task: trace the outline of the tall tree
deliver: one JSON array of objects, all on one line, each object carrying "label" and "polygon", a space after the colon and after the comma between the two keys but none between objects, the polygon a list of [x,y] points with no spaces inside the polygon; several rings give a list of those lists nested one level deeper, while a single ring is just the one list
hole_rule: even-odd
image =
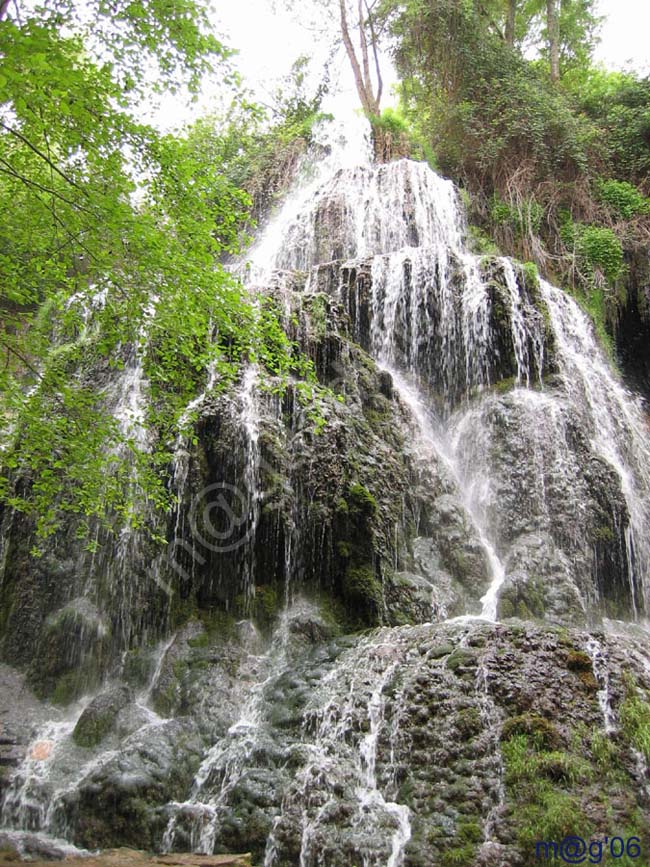
[{"label": "tall tree", "polygon": [[507,44],[511,47],[513,47],[515,42],[516,18],[517,4],[517,0],[507,0],[507,7],[505,33],[505,37]]},{"label": "tall tree", "polygon": [[546,0],[547,30],[550,71],[550,75],[551,81],[555,83],[560,80],[560,26],[558,8],[558,0]]},{"label": "tall tree", "polygon": [[[340,27],[344,46],[352,68],[357,92],[363,108],[367,115],[372,118],[379,116],[383,84],[379,61],[377,40],[370,10],[367,3],[362,0],[358,0],[355,25],[358,32],[360,49],[360,58],[355,49],[350,32],[346,7],[346,0],[339,0]],[[369,47],[372,51],[376,78],[376,83],[372,80],[369,55]]]}]

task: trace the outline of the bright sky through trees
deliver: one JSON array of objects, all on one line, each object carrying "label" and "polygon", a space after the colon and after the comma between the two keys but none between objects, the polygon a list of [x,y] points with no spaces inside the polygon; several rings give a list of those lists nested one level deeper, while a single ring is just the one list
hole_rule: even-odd
[{"label": "bright sky through trees", "polygon": [[[315,67],[325,62],[328,48],[324,40],[297,23],[294,17],[279,0],[247,0],[243,3],[218,3],[214,17],[216,33],[239,52],[234,64],[245,78],[246,84],[254,89],[261,100],[272,93],[278,80],[288,72],[294,60],[302,53],[313,59]],[[643,0],[599,0],[598,13],[605,17],[601,42],[596,48],[595,59],[612,68],[620,68],[630,62],[637,71],[647,71],[650,66],[650,53],[647,46],[647,35],[650,30],[650,5]],[[215,109],[215,96],[208,87],[198,105],[190,109],[180,106],[178,99],[167,98],[155,116],[156,123],[166,128],[174,127],[203,111]],[[342,89],[344,102],[352,107],[358,102],[347,59],[341,48],[332,69],[333,83]],[[390,104],[390,84],[395,74],[387,68],[384,77],[388,85],[384,104]]]}]

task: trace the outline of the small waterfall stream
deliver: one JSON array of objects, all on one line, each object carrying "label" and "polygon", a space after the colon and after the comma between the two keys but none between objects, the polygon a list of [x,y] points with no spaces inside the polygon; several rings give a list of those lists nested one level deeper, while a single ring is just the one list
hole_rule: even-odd
[{"label": "small waterfall stream", "polygon": [[[0,813],[0,827],[17,829],[21,832],[33,832],[47,840],[51,838],[57,849],[67,850],[64,842],[70,835],[69,820],[65,804],[66,797],[74,793],[80,783],[120,754],[114,746],[91,754],[74,743],[72,735],[79,720],[90,703],[91,697],[84,697],[73,705],[58,719],[49,721],[37,730],[27,747],[26,758],[16,774],[5,794]],[[136,697],[135,706],[140,712],[141,722],[140,732],[160,725],[165,722],[150,706],[152,693],[158,680],[166,654],[175,640],[174,636],[157,646],[154,653],[152,674],[148,683]],[[68,849],[72,855],[78,851],[72,847]]]}]

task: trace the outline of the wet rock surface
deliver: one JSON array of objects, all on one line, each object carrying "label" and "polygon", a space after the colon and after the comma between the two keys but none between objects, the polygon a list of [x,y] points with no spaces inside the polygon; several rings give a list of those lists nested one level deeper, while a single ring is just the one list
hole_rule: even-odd
[{"label": "wet rock surface", "polygon": [[[362,862],[381,867],[397,852],[406,867],[506,864],[522,867],[532,863],[534,835],[606,835],[613,825],[644,839],[650,816],[650,776],[643,758],[643,720],[650,717],[650,657],[644,632],[623,636],[546,627],[519,620],[495,625],[479,620],[384,628],[361,635],[333,636],[327,632],[327,616],[315,605],[302,600],[276,628],[272,642],[256,641],[254,655],[234,639],[230,650],[248,679],[248,690],[233,697],[227,728],[214,729],[210,738],[201,735],[202,704],[211,699],[205,691],[175,719],[151,719],[132,735],[111,733],[80,775],[70,752],[73,725],[43,760],[33,762],[32,800],[52,798],[51,781],[58,780],[47,831],[89,850],[117,843],[183,852],[209,843],[210,852],[251,851],[258,865],[271,850],[274,865],[327,864],[336,867]],[[205,666],[214,689],[224,676],[220,663]],[[223,656],[224,645],[213,641],[195,648]]]},{"label": "wet rock surface", "polygon": [[[291,221],[258,286],[282,312],[282,328],[310,360],[324,394],[311,403],[303,381],[281,382],[258,364],[244,363],[240,377],[224,392],[206,385],[188,407],[197,419],[191,436],[179,433],[167,479],[179,503],[165,523],[148,512],[142,517],[170,543],[163,551],[138,531],[101,535],[96,554],[77,539],[74,522],[53,536],[37,563],[31,556],[33,528],[25,517],[3,515],[0,626],[3,657],[27,674],[0,667],[2,825],[25,835],[22,852],[55,858],[64,852],[40,833],[91,849],[122,845],[174,853],[247,851],[264,867],[530,867],[536,839],[638,834],[647,852],[650,802],[650,663],[647,632],[637,626],[648,609],[650,472],[641,410],[620,387],[576,302],[511,261],[467,253],[457,191],[422,165],[404,162],[335,173]],[[57,702],[58,710],[38,701],[29,690]],[[111,386],[109,369],[96,372],[102,385]],[[108,396],[117,405],[121,383],[114,382]]]}]

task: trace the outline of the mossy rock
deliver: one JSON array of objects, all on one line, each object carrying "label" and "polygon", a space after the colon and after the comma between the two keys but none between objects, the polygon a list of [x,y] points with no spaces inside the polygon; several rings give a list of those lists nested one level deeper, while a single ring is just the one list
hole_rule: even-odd
[{"label": "mossy rock", "polygon": [[373,517],[377,512],[378,508],[377,501],[367,488],[357,482],[350,486],[347,498],[351,512],[367,519]]},{"label": "mossy rock", "polygon": [[567,654],[567,668],[572,671],[578,672],[591,671],[593,670],[592,659],[587,653],[581,650],[573,649]]},{"label": "mossy rock", "polygon": [[49,617],[28,673],[28,681],[39,698],[50,698],[57,704],[67,704],[98,684],[103,662],[110,649],[110,632],[95,606],[85,598],[81,597],[70,602]]},{"label": "mossy rock", "polygon": [[596,691],[600,688],[598,682],[593,672],[593,666],[591,657],[584,651],[576,649],[569,650],[567,658],[567,668],[577,674],[582,684],[590,691]]},{"label": "mossy rock", "polygon": [[455,716],[454,720],[456,729],[464,739],[472,738],[481,732],[483,728],[480,711],[475,707],[470,707],[459,710]]},{"label": "mossy rock", "polygon": [[450,643],[445,643],[434,646],[427,654],[430,658],[435,659],[442,658],[443,656],[447,656],[453,653],[455,647]]},{"label": "mossy rock", "polygon": [[446,665],[448,669],[454,672],[458,672],[459,669],[475,665],[477,656],[475,652],[464,648],[456,648],[446,661]]},{"label": "mossy rock", "polygon": [[108,690],[95,697],[82,713],[73,731],[72,737],[76,744],[83,747],[93,747],[100,743],[113,729],[118,713],[132,701],[132,694],[130,689],[124,686],[119,686]]},{"label": "mossy rock", "polygon": [[518,735],[526,735],[531,739],[535,747],[548,750],[557,750],[562,744],[563,740],[557,728],[548,720],[538,714],[523,714],[506,720],[502,727],[501,740],[506,741]]},{"label": "mossy rock", "polygon": [[343,595],[346,601],[355,606],[361,620],[368,623],[375,623],[381,603],[381,586],[372,567],[368,566],[350,566],[345,572],[343,580]]}]

